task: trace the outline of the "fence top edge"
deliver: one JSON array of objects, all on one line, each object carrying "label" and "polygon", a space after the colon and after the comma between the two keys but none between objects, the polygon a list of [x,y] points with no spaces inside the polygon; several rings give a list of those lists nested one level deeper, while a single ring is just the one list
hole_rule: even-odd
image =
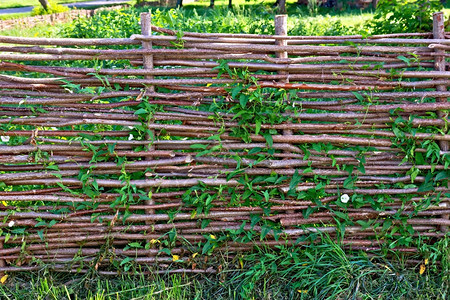
[{"label": "fence top edge", "polygon": [[[423,37],[432,37],[432,33],[406,33],[379,35],[367,36],[358,35],[338,36],[289,36],[269,35],[247,34],[221,33],[208,33],[182,32],[184,37],[222,38],[226,37],[231,38],[260,39],[268,39],[275,40],[279,39],[292,40],[331,40],[350,40],[355,39],[368,40],[392,38]],[[84,38],[37,38],[13,36],[0,36],[0,44],[17,44],[40,45],[53,45],[57,46],[76,45],[86,46],[99,45],[126,45],[139,44],[142,36],[138,35],[134,35],[130,38],[92,38],[88,39]],[[151,28],[156,32],[171,35],[176,35],[177,31],[175,31],[154,26]],[[406,42],[411,39],[405,39]]]},{"label": "fence top edge", "polygon": [[0,43],[7,44],[15,44],[38,45],[53,45],[57,46],[80,45],[90,46],[95,45],[121,45],[140,44],[140,42],[127,38],[97,38],[93,39],[75,38],[31,38],[27,37],[5,36],[0,36]]},{"label": "fence top edge", "polygon": [[[300,44],[304,45],[311,44],[343,44],[348,43],[365,44],[363,43],[372,44],[446,44],[450,44],[450,40],[438,39],[424,39],[422,38],[418,39],[396,38],[374,38],[366,39],[362,38],[360,39],[348,37],[337,39],[320,39],[312,36],[311,39],[289,39],[288,41],[289,45],[296,44]],[[187,42],[196,42],[200,43],[204,42],[219,43],[245,43],[245,42],[253,44],[273,44],[277,40],[274,38],[252,38],[252,39],[236,37],[232,38],[228,37],[200,37],[184,36],[180,39]],[[147,42],[152,41],[175,41],[179,39],[174,36],[168,36],[154,35],[150,36],[134,34],[129,39]]]},{"label": "fence top edge", "polygon": [[380,35],[365,36],[361,35],[335,36],[296,36],[290,35],[286,36],[282,35],[269,35],[253,34],[231,33],[203,33],[183,31],[178,31],[159,27],[152,25],[152,29],[153,31],[170,35],[175,35],[179,32],[183,33],[183,36],[198,37],[217,37],[254,38],[258,38],[281,39],[285,40],[294,39],[355,39],[375,39],[382,38],[405,37],[428,37],[426,36],[432,37],[433,36],[432,32],[422,33],[399,33]]}]

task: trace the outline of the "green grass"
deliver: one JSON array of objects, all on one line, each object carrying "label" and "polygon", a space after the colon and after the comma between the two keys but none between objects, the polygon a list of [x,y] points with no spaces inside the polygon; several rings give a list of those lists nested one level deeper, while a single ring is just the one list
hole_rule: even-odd
[{"label": "green grass", "polygon": [[[21,1],[19,0],[2,0],[0,3],[0,9],[16,8],[32,6],[39,7],[40,3],[36,0]],[[27,12],[25,13],[20,13],[6,14],[0,15],[0,20],[18,19],[21,18],[30,17],[32,12]],[[54,2],[58,3],[56,4],[75,3],[88,1],[90,0],[59,0]],[[85,9],[92,9],[97,8],[100,6],[90,6]],[[132,5],[135,1],[134,0],[129,0],[128,3]]]},{"label": "green grass", "polygon": [[63,24],[56,24],[52,25],[44,24],[39,24],[30,28],[26,28],[21,26],[15,26],[11,28],[4,30],[0,30],[0,35],[9,36],[33,37],[59,37],[59,31]]},{"label": "green grass", "polygon": [[[425,252],[411,256],[420,263],[406,264],[406,258],[387,252],[370,253],[345,251],[341,246],[325,236],[319,243],[304,247],[279,247],[273,250],[262,248],[253,253],[239,254],[232,260],[220,260],[215,266],[221,265],[222,269],[221,273],[210,275],[144,275],[138,270],[134,270],[135,276],[123,275],[108,277],[97,275],[94,270],[89,274],[82,275],[51,272],[45,269],[33,273],[27,272],[10,276],[4,284],[0,286],[0,298],[5,299],[137,299],[449,299],[449,261],[448,238],[438,242],[435,253]],[[423,274],[419,273],[421,263],[429,256],[429,261]],[[438,259],[433,259],[435,254],[439,254]]]},{"label": "green grass", "polygon": [[[40,6],[40,4],[38,0],[25,0],[27,1],[19,0],[2,0],[0,3],[0,9],[10,8],[14,8],[32,6]],[[70,3],[74,3],[87,1],[89,0],[57,0],[56,3],[61,4]]]},{"label": "green grass", "polygon": [[0,15],[0,20],[16,19],[23,18],[31,16],[31,13],[27,12],[29,13],[22,13],[6,14]]},{"label": "green grass", "polygon": [[[138,19],[139,13],[151,9],[154,15],[153,19],[154,25],[185,31],[200,31],[242,32],[271,34],[273,30],[273,18],[278,10],[272,6],[274,1],[249,0],[251,1],[239,0],[233,1],[234,9],[228,9],[228,0],[216,0],[215,9],[209,9],[209,0],[199,0],[201,1],[186,4],[182,9],[172,10],[172,20],[167,8],[147,7],[136,9],[126,9],[119,12],[106,12],[94,17],[92,21],[82,21],[83,27],[88,29],[85,33],[72,26],[64,35],[74,37],[127,37],[139,30]],[[310,11],[307,7],[297,5],[295,0],[288,0],[287,7],[289,16],[288,24],[291,35],[334,35],[357,34],[364,30],[364,23],[372,18],[373,12],[371,8],[364,10],[347,7],[341,10],[326,8],[320,8],[316,11]],[[57,31],[49,26],[38,30],[27,28],[16,28],[0,34],[30,36],[43,36],[48,37],[50,32],[53,37]],[[10,18],[11,16],[0,16],[0,18]],[[450,13],[450,9],[446,9],[446,14]]]},{"label": "green grass", "polygon": [[[88,19],[78,19],[64,29],[62,35],[67,37],[82,38],[125,38],[140,32],[139,21],[139,13],[152,9],[152,24],[160,27],[183,31],[237,33],[266,34],[274,34],[274,23],[273,19],[277,12],[271,5],[266,5],[262,2],[234,6],[233,9],[227,9],[226,2],[220,1],[214,9],[207,8],[207,2],[189,4],[181,9],[153,8],[146,7],[137,9],[123,9],[119,11],[104,11]],[[370,17],[370,13],[361,14],[361,10],[346,10],[342,12],[335,12],[329,9],[321,9],[319,14],[311,14],[306,7],[289,6],[288,35],[334,35],[357,34],[364,30],[362,22]]]}]

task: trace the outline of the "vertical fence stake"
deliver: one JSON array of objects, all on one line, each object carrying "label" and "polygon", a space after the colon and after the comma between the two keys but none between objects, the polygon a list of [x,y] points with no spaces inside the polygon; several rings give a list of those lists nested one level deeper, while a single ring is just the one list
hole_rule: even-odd
[{"label": "vertical fence stake", "polygon": [[[287,36],[287,15],[276,15],[275,18],[275,35],[280,36]],[[288,53],[286,52],[277,52],[275,57],[282,59],[288,59]],[[275,42],[277,46],[287,46],[287,40],[283,39],[277,39]],[[289,81],[288,71],[279,71],[278,74],[282,75],[280,74],[286,75],[286,79],[280,80],[280,81],[284,83],[288,83]],[[293,131],[289,129],[285,129],[284,131],[283,129],[283,135],[292,135]],[[288,210],[287,212],[292,214],[296,212],[293,210]],[[287,95],[287,97],[286,101],[289,101],[289,95]],[[283,151],[286,152],[290,152],[288,151]]]},{"label": "vertical fence stake", "polygon": [[[141,31],[143,36],[152,36],[151,23],[151,13],[141,13]],[[143,54],[143,69],[153,69],[154,66],[153,61],[153,54]],[[142,41],[142,49],[152,49],[152,41]],[[154,205],[154,201],[151,199],[145,201],[145,205]],[[147,87],[145,92],[154,92],[154,86]],[[147,140],[154,139],[154,131],[152,130],[152,136],[147,134],[146,137]],[[154,147],[151,140],[148,146],[148,151],[154,150]],[[154,214],[154,209],[145,209],[146,214]],[[145,75],[145,79],[153,79],[153,76],[149,75]],[[146,224],[153,224],[153,222],[149,220],[150,221],[146,221]],[[153,158],[146,156],[145,160],[150,160]],[[146,190],[147,193],[151,191],[151,188]]]},{"label": "vertical fence stake", "polygon": [[[287,15],[276,15],[275,18],[275,35],[280,36],[287,36]],[[286,52],[276,52],[276,58],[283,59],[288,59],[288,53]],[[280,81],[284,83],[288,83],[289,81],[289,76],[287,71],[279,71],[278,74],[282,75],[286,75],[286,79],[280,80]],[[277,46],[287,46],[287,40],[283,39],[277,39],[275,42]],[[283,135],[292,135],[293,131],[289,129],[285,129],[284,131],[283,129]],[[290,99],[285,99],[288,100]]]},{"label": "vertical fence stake", "polygon": [[[275,24],[275,35],[280,36],[287,36],[287,15],[276,15],[274,21],[275,21],[274,26]],[[276,57],[282,59],[286,59],[289,57],[288,56],[287,52],[276,52]],[[277,46],[287,46],[287,40],[283,39],[277,39],[275,42]],[[285,71],[280,71],[277,73],[282,74],[287,74],[287,72]],[[285,81],[283,82],[289,82],[287,81],[289,80]]]},{"label": "vertical fence stake", "polygon": [[[0,268],[2,268],[6,267],[6,263],[5,259],[1,258],[3,259],[0,259]],[[3,241],[0,241],[0,250],[3,250],[3,245],[4,247]],[[5,274],[5,272],[0,271],[0,278],[4,276]]]},{"label": "vertical fence stake", "polygon": [[[433,14],[433,39],[445,39],[445,35],[444,16],[443,12],[437,12]],[[434,66],[435,70],[443,72],[446,70],[445,50],[439,49],[435,49],[436,54]],[[441,151],[449,151],[449,145],[448,141],[439,141],[439,144]],[[436,87],[437,91],[447,91],[447,85],[439,85]],[[438,111],[438,117],[442,119],[447,119],[448,116],[441,111]],[[448,232],[448,226],[442,225],[440,228],[442,232]],[[447,102],[447,98],[441,97],[443,98],[437,98],[437,102]],[[443,219],[449,219],[449,215],[447,214],[442,216]],[[446,201],[443,205],[447,206]]]}]

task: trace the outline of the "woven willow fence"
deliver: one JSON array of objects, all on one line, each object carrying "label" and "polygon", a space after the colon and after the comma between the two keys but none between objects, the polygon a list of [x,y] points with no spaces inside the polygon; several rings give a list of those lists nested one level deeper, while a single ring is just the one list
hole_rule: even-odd
[{"label": "woven willow fence", "polygon": [[434,15],[435,32],[370,36],[314,37],[286,36],[286,16],[276,16],[275,36],[178,32],[151,26],[149,14],[142,14],[142,34],[123,39],[58,39],[1,37],[0,74],[0,199],[1,203],[0,272],[36,270],[44,266],[63,271],[87,272],[93,268],[102,274],[112,274],[140,265],[142,272],[215,272],[215,254],[230,258],[258,247],[299,246],[316,242],[324,234],[340,242],[345,249],[370,251],[385,248],[405,254],[418,252],[416,241],[431,244],[444,238],[449,224],[449,139],[447,117],[450,108],[446,57],[450,42],[445,36],[442,12]]}]

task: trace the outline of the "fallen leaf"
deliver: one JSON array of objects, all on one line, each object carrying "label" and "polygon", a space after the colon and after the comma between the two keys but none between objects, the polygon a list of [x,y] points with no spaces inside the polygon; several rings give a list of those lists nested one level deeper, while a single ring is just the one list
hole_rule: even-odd
[{"label": "fallen leaf", "polygon": [[136,101],[140,101],[143,97],[145,94],[146,90],[142,89],[144,90],[141,90],[140,94],[137,96]]},{"label": "fallen leaf", "polygon": [[3,275],[5,276],[1,277],[0,282],[2,284],[4,284],[6,281],[9,275]]},{"label": "fallen leaf", "polygon": [[116,221],[118,218],[118,216],[119,210],[117,210],[111,222],[110,223],[110,228],[114,227],[114,225]]}]

